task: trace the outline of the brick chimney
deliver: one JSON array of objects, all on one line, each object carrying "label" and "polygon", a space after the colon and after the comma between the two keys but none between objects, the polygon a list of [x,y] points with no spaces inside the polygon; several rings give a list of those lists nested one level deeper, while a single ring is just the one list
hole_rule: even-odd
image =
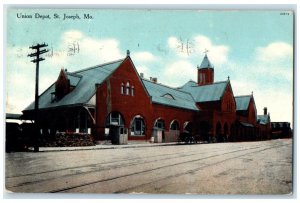
[{"label": "brick chimney", "polygon": [[263,111],[264,109],[264,115],[267,115],[267,107],[264,107]]}]

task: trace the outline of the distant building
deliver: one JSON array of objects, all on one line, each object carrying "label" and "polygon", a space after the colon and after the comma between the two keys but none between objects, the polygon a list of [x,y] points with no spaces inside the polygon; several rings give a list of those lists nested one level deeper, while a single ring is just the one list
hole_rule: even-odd
[{"label": "distant building", "polygon": [[290,125],[290,123],[288,122],[271,122],[271,128],[272,134],[272,138],[291,138],[292,136],[292,131]]},{"label": "distant building", "polygon": [[[55,134],[57,131],[82,132],[93,134],[95,140],[105,140],[109,131],[119,127],[121,134],[127,134],[129,140],[141,140],[148,141],[154,139],[151,137],[162,137],[156,141],[168,142],[177,141],[179,133],[186,132],[198,135],[202,141],[238,141],[261,140],[269,137],[266,133],[262,118],[257,123],[257,113],[253,95],[241,96],[234,96],[229,77],[226,81],[214,82],[214,68],[206,54],[197,69],[198,73],[197,82],[190,81],[178,88],[173,88],[162,84],[155,78],[145,79],[143,74],[139,75],[128,53],[126,58],[74,72],[70,72],[62,69],[56,81],[44,92],[39,96],[40,122],[43,133]],[[23,111],[23,119],[34,119],[34,102]]]},{"label": "distant building", "polygon": [[258,115],[257,118],[257,123],[259,124],[260,128],[260,133],[259,131],[261,139],[266,140],[266,139],[270,139],[271,137],[271,122],[270,115],[271,114],[267,113],[267,107],[265,107],[264,110],[264,114],[262,115]]}]

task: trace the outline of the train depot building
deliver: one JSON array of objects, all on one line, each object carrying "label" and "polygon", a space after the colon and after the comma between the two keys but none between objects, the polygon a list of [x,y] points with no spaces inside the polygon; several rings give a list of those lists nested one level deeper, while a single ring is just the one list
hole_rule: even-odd
[{"label": "train depot building", "polygon": [[[126,58],[92,67],[74,72],[70,72],[62,69],[56,81],[45,91],[39,97],[39,123],[42,134],[49,135],[59,132],[80,133],[91,134],[95,141],[106,140],[108,135],[116,131],[120,134],[125,135],[127,140],[136,140],[162,142],[176,142],[180,134],[185,133],[193,134],[200,141],[214,142],[219,141],[245,141],[269,139],[271,131],[271,120],[266,108],[263,115],[258,116],[253,94],[242,96],[237,96],[233,93],[229,76],[226,81],[214,82],[214,68],[206,53],[200,66],[195,66],[195,74],[197,74],[197,81],[188,81],[180,87],[173,88],[158,82],[156,78],[147,79],[138,73],[128,51]],[[34,102],[23,111],[23,119],[29,119],[34,120]]]}]

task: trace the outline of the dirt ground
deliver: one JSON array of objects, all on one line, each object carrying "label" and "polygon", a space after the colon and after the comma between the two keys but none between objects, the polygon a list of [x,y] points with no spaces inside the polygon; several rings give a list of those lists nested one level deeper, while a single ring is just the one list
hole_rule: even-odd
[{"label": "dirt ground", "polygon": [[6,172],[5,182],[7,192],[54,193],[59,192],[67,193],[128,194],[196,194],[200,195],[207,194],[223,195],[228,194],[267,195],[271,194],[282,195],[292,194],[293,188],[293,177],[292,173],[293,163],[292,147],[293,139],[279,139],[259,142],[247,142],[204,144],[178,145],[108,149],[49,152],[32,153],[28,152],[16,153],[7,153],[5,162]]}]

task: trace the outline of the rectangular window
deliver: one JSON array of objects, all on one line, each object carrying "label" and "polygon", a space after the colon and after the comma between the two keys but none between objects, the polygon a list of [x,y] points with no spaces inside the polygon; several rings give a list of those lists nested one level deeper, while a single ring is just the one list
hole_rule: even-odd
[{"label": "rectangular window", "polygon": [[120,125],[120,115],[117,113],[116,112],[112,112],[110,115],[110,124]]},{"label": "rectangular window", "polygon": [[131,96],[134,96],[134,87],[132,87],[131,92]]}]

